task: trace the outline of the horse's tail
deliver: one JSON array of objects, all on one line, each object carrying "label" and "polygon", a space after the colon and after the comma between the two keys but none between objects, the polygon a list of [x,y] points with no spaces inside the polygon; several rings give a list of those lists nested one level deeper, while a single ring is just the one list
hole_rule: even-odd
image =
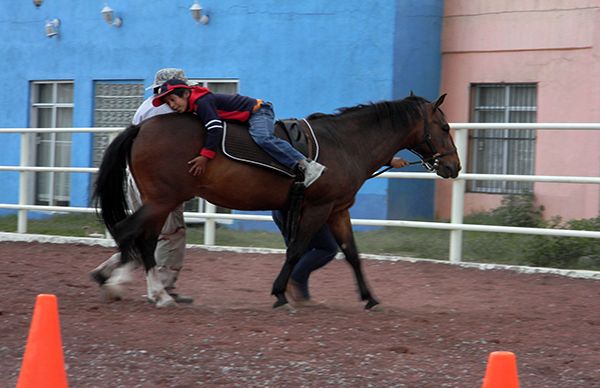
[{"label": "horse's tail", "polygon": [[129,208],[126,198],[125,185],[127,162],[128,162],[133,141],[139,132],[141,126],[135,125],[131,125],[117,136],[110,144],[107,148],[103,156],[99,169],[93,196],[95,206],[101,210],[101,219],[113,237],[117,238],[118,234],[116,230],[116,225],[127,217]]}]

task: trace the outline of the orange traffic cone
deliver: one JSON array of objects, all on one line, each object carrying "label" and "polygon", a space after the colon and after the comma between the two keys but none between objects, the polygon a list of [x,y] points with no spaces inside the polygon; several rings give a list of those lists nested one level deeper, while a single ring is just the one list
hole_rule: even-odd
[{"label": "orange traffic cone", "polygon": [[25,351],[17,384],[17,388],[28,388],[43,387],[64,388],[68,387],[67,377],[64,364],[57,299],[55,295],[41,294],[37,296]]},{"label": "orange traffic cone", "polygon": [[515,353],[503,351],[497,351],[490,354],[484,379],[482,388],[519,388],[519,384],[517,370],[516,358]]}]

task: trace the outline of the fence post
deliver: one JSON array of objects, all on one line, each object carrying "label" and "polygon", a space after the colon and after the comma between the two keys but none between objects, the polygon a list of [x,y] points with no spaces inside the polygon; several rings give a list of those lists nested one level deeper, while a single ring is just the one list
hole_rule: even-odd
[{"label": "fence post", "polygon": [[[215,239],[216,219],[207,217],[204,224],[204,245],[215,245]],[[205,213],[216,214],[216,206],[208,201],[205,201]]]},{"label": "fence post", "polygon": [[[462,224],[464,216],[464,199],[466,182],[460,176],[453,181],[452,186],[451,219],[451,224]],[[449,260],[453,263],[461,262],[462,256],[463,230],[452,230],[450,233]],[[468,133],[467,129],[456,128],[454,140],[461,163],[463,171],[466,171],[467,155]]]},{"label": "fence post", "polygon": [[[29,172],[25,171],[19,171],[19,205],[22,206],[27,205],[28,199],[28,186]],[[20,166],[23,167],[28,166],[30,158],[29,154],[30,152],[29,142],[30,138],[30,134],[26,133],[21,133],[20,162]],[[24,209],[18,209],[18,219],[17,232],[22,234],[27,233],[27,225],[28,211]]]}]

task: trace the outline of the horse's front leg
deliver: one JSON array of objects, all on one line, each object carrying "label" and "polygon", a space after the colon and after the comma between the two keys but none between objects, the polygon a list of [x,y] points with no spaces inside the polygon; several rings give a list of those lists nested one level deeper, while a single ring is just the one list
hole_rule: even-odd
[{"label": "horse's front leg", "polygon": [[273,284],[272,293],[277,299],[272,308],[278,308],[287,305],[288,301],[285,295],[286,287],[294,267],[299,260],[302,252],[306,249],[306,245],[302,250],[297,240],[291,242],[287,248],[286,253],[286,259],[280,272]]},{"label": "horse's front leg", "polygon": [[299,223],[296,236],[288,236],[288,244],[286,254],[286,259],[280,272],[273,284],[272,293],[277,299],[273,307],[276,308],[286,305],[288,302],[285,293],[288,281],[295,266],[308,247],[310,242],[314,235],[325,222],[331,210],[331,204],[316,207],[307,205],[303,208]]},{"label": "horse's front leg", "polygon": [[354,272],[359,290],[361,300],[366,301],[365,309],[371,309],[379,303],[372,295],[365,281],[357,247],[354,238],[350,218],[349,210],[345,210],[332,215],[327,223],[329,227],[344,254],[347,261],[351,266]]}]

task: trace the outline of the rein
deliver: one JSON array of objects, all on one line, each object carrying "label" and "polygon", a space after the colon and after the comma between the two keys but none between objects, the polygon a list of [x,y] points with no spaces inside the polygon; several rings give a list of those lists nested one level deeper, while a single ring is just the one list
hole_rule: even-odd
[{"label": "rein", "polygon": [[[412,165],[421,164],[424,168],[430,172],[435,172],[439,167],[439,159],[455,152],[456,148],[455,146],[450,150],[444,153],[438,153],[431,140],[431,133],[428,120],[424,120],[424,137],[423,141],[414,147],[409,149],[415,155],[421,160],[417,161],[409,162],[407,166]],[[432,154],[430,158],[425,158],[413,149],[424,143],[427,145]],[[394,167],[388,165],[386,168],[372,174],[368,179],[374,178],[388,171]]]},{"label": "rein", "polygon": [[[372,174],[368,179],[374,178],[392,169],[394,167],[390,166],[388,166],[383,169]],[[406,167],[410,165],[420,164],[424,165],[422,160],[417,161],[409,162],[408,165],[402,167]]]}]

